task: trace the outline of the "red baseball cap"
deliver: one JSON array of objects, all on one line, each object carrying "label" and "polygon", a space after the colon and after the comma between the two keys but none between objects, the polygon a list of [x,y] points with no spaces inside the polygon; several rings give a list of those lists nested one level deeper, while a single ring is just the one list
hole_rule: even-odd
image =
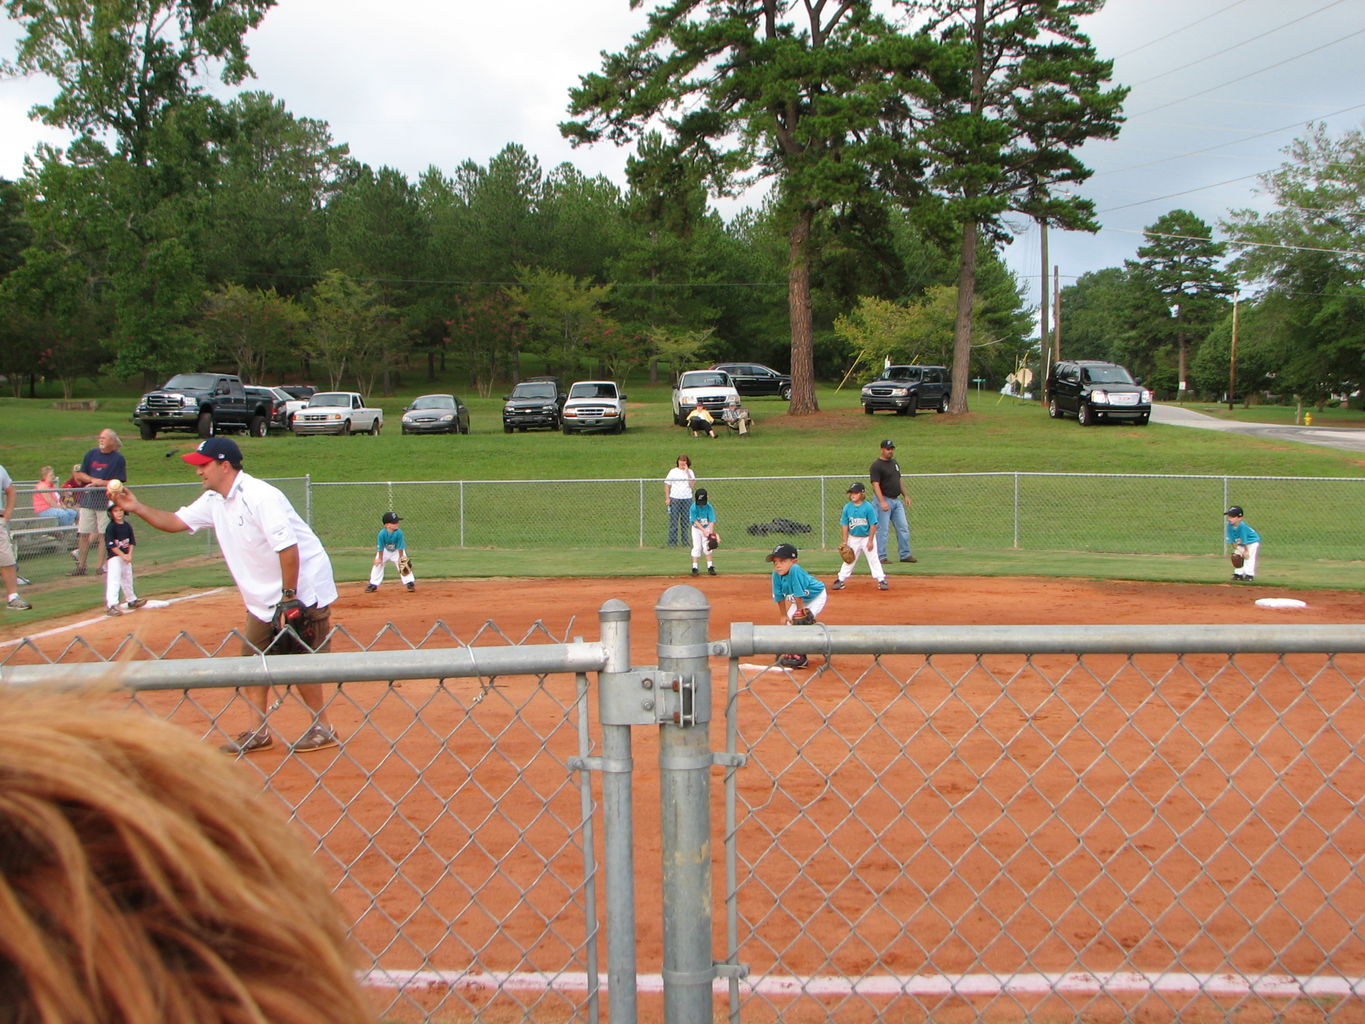
[{"label": "red baseball cap", "polygon": [[227,462],[236,467],[240,467],[242,460],[242,454],[237,444],[229,438],[213,437],[201,442],[195,450],[182,456],[183,460],[189,464],[196,466],[206,465],[215,462]]}]

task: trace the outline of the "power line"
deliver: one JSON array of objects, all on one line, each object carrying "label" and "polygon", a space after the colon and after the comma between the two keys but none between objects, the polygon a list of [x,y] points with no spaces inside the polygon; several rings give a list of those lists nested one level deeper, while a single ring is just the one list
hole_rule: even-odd
[{"label": "power line", "polygon": [[1163,35],[1124,52],[1116,56],[1115,60],[1122,59],[1174,36],[1183,34],[1192,28],[1246,2],[1246,0],[1235,0],[1222,8],[1194,21],[1174,29]]}]

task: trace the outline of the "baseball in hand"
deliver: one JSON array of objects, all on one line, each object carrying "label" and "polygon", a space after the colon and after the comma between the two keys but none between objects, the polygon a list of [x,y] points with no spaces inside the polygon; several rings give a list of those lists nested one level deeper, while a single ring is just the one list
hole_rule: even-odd
[{"label": "baseball in hand", "polygon": [[106,490],[109,495],[116,495],[125,488],[123,482],[117,479],[111,479],[106,486]]}]

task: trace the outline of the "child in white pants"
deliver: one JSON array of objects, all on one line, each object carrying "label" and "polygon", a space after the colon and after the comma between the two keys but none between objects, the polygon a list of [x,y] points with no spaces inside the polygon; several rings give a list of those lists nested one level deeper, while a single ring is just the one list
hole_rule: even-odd
[{"label": "child in white pants", "polygon": [[110,521],[105,531],[106,564],[105,601],[107,614],[113,616],[123,614],[118,605],[121,590],[128,609],[135,609],[144,605],[145,601],[136,597],[133,581],[133,550],[136,544],[134,533],[131,525],[125,521],[125,513],[121,506],[111,502],[109,508]]}]

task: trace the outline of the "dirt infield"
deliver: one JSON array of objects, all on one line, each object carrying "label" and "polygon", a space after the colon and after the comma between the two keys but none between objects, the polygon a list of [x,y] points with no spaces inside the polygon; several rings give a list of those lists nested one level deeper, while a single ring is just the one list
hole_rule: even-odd
[{"label": "dirt infield", "polygon": [[[832,594],[822,618],[828,624],[996,625],[1019,624],[1211,624],[1358,623],[1365,619],[1365,594],[1351,591],[1292,592],[1268,585],[1156,585],[1115,581],[921,576],[893,566],[891,591],[880,593],[865,572],[854,575],[846,590]],[[731,622],[777,623],[778,619],[765,576],[724,576],[663,578],[421,581],[414,594],[390,583],[373,594],[364,594],[361,582],[344,584],[332,620],[351,639],[339,638],[335,649],[404,646],[393,630],[414,644],[441,622],[462,642],[485,631],[480,643],[488,643],[487,626],[491,621],[511,641],[543,642],[598,638],[597,610],[608,600],[621,599],[633,609],[633,660],[638,664],[654,663],[656,636],[653,609],[663,591],[681,582],[694,585],[712,601],[710,636],[718,640],[728,635]],[[864,793],[879,787],[877,770],[908,775],[907,766],[924,771],[913,783],[919,793],[941,797],[945,806],[952,805],[952,827],[936,834],[931,821],[916,821],[909,807],[886,807],[887,819],[901,817],[902,835],[889,848],[913,848],[916,835],[936,835],[936,853],[949,863],[961,853],[952,874],[967,887],[938,893],[967,905],[990,890],[992,878],[1000,872],[1000,861],[979,859],[993,829],[1000,832],[999,808],[1008,798],[980,803],[980,821],[972,820],[978,803],[965,798],[990,783],[986,775],[975,776],[970,747],[981,740],[979,729],[991,714],[1017,714],[1041,735],[1061,734],[1071,707],[1058,706],[1049,682],[1026,675],[1012,679],[1008,707],[990,706],[972,722],[972,694],[916,698],[945,711],[931,738],[944,740],[944,759],[930,765],[925,745],[910,753],[895,739],[917,735],[923,740],[921,706],[899,703],[895,680],[873,679],[859,682],[861,698],[872,706],[884,701],[889,711],[883,724],[895,723],[895,727],[871,736],[858,752],[864,763],[840,768],[839,784]],[[422,765],[448,766],[439,759],[454,757],[453,771],[477,775],[480,792],[509,792],[528,778],[559,768],[574,753],[572,729],[562,725],[564,704],[532,711],[535,681],[499,680],[499,700],[479,704],[479,732],[471,737],[477,741],[494,737],[505,747],[496,763],[485,758],[462,760],[464,718],[471,716],[477,682],[470,681],[468,691],[452,685],[447,694],[434,684],[405,683],[401,702],[359,697],[340,705],[335,716],[348,738],[346,753],[356,763],[340,764],[328,780],[336,797],[347,800],[353,791],[358,797],[346,810],[354,823],[385,822],[392,808],[381,802],[370,813],[364,806],[366,784],[358,765],[384,766],[385,736],[400,736],[417,706],[423,709],[423,722],[431,731],[407,758],[418,767],[415,778],[422,780]],[[183,595],[168,607],[143,609],[113,620],[99,613],[43,623],[31,641],[51,658],[73,649],[72,660],[84,660],[83,646],[107,658],[142,647],[157,653],[172,649],[175,656],[196,656],[194,645],[211,650],[221,647],[225,633],[240,624],[244,613],[235,591],[229,586],[208,595]],[[514,913],[494,922],[469,909],[452,931],[448,921],[409,919],[403,930],[406,948],[425,951],[431,962],[458,965],[472,961],[469,949],[494,949],[499,934],[508,940],[513,951],[534,946],[543,915],[527,915],[525,936],[516,934],[520,920]],[[458,861],[420,851],[404,860],[405,881],[425,893],[441,886],[449,872],[472,878],[512,871],[499,865],[499,854],[515,861],[520,853],[517,844],[545,824],[532,819],[524,822],[506,809],[515,802],[504,799],[492,824],[506,830],[506,837],[488,836],[476,850],[464,844]],[[974,927],[984,932],[977,949],[990,946],[989,933],[1005,915],[952,925],[945,917],[930,915],[915,921],[919,908],[908,904],[869,914],[860,921],[866,950],[896,948],[899,959],[882,956],[880,966],[913,975],[923,965],[913,954],[936,927],[965,938]],[[819,770],[828,762],[831,779],[840,756],[834,745],[841,737],[829,734],[843,715],[858,720],[868,709],[841,701],[849,687],[833,686],[808,696],[802,727],[810,730],[793,744],[784,782],[808,782],[817,795],[827,780]],[[838,927],[838,921],[821,922],[821,894],[784,893],[782,911],[791,915],[793,933],[781,969],[800,973],[836,970],[849,977],[875,965],[824,961],[820,944],[799,936],[798,921],[818,937],[823,928]],[[358,914],[372,902],[369,894],[381,891],[393,860],[372,856],[373,864],[365,864],[372,840],[359,833],[350,841],[341,829],[335,839],[354,842],[354,849],[339,848],[332,855],[351,865],[359,884],[341,887],[342,899]],[[820,854],[844,843],[836,827],[783,831],[780,851],[790,866],[811,863],[812,870],[792,873],[816,877],[817,888],[826,893],[838,890],[839,876],[819,880],[819,871],[831,868],[828,858],[821,865]],[[270,786],[308,822],[318,777],[277,750],[252,760],[271,775]],[[1084,935],[1078,925],[1075,934],[1059,948],[1037,950],[1031,966],[1069,969],[1081,945],[1095,954],[1097,971],[1125,961],[1123,950],[1107,945],[1110,934]],[[636,884],[641,893],[657,893],[659,885],[657,810],[641,799],[637,820]],[[443,828],[462,835],[465,822],[472,828],[487,809],[470,804],[443,808],[434,799],[426,810],[434,824],[417,838],[437,851],[463,843],[435,834]],[[1151,756],[1151,734],[1105,722],[1105,758],[1113,764],[1140,763]],[[1311,971],[1313,958],[1326,948],[1350,953],[1333,963],[1334,970],[1365,975],[1365,958],[1357,939],[1336,936],[1297,952],[1300,962],[1285,965]],[[799,678],[766,681],[744,729],[760,736],[768,717],[777,714],[787,691],[801,683]],[[1273,677],[1256,680],[1257,697],[1293,708],[1299,680]],[[358,937],[368,949],[389,949],[394,937],[385,930],[392,924],[375,919],[357,928]],[[646,738],[636,754],[640,793],[657,786],[657,764]],[[1365,718],[1358,701],[1347,704],[1335,729],[1344,735],[1365,735]],[[657,919],[642,914],[639,930],[640,950],[658,950],[662,937]],[[1182,676],[1166,686],[1174,702],[1198,700],[1199,680]],[[1104,823],[1114,834],[1095,838],[1122,849],[1126,825],[1121,810],[1108,813]],[[913,862],[878,865],[864,861],[869,879],[884,871],[893,878],[913,875]],[[1216,747],[1218,725],[1190,720],[1188,736],[1209,741],[1204,750]],[[1292,597],[1307,602],[1304,608],[1288,610],[1257,607],[1254,600],[1261,597]],[[748,898],[740,913],[748,920],[767,914],[763,894]],[[1202,949],[1203,964],[1185,963],[1186,969],[1219,968],[1219,949]],[[0,648],[0,661],[30,662],[34,657],[9,645]],[[968,952],[956,963],[937,960],[938,970],[970,970],[976,963]],[[414,844],[412,834],[394,835],[390,858],[405,859],[400,851]],[[1219,765],[1203,753],[1200,764],[1190,763],[1216,784]],[[23,635],[11,615],[0,632],[0,640],[12,641]],[[1119,783],[1112,806],[1131,805],[1135,792]],[[1143,898],[1158,904],[1169,895],[1163,890],[1133,894],[1140,911]],[[971,680],[969,664],[961,678],[989,694],[998,680]],[[1055,796],[1031,785],[1024,795],[1050,806]],[[1028,840],[1047,852],[1049,838],[1042,827]],[[1148,864],[1133,862],[1132,870],[1152,888]],[[1020,724],[1004,719],[997,735],[1018,735]],[[801,799],[795,794],[781,812],[794,819]],[[1125,867],[1115,859],[1103,868],[1113,881]],[[1142,941],[1142,922],[1129,920],[1134,944]],[[789,756],[786,736],[772,753],[775,760]],[[579,798],[570,788],[560,796],[570,810]],[[537,727],[524,734],[514,727],[534,716]],[[762,968],[762,951],[750,951],[746,959]],[[1022,841],[1017,835],[1003,835],[997,838],[1008,846]],[[654,956],[642,956],[642,970],[655,969]],[[1097,798],[1108,778],[1091,781]],[[760,837],[752,857],[763,858],[764,839]],[[574,940],[573,925],[563,924],[563,938]],[[1068,880],[1073,892],[1083,891],[1083,880]],[[719,661],[712,666],[718,684],[724,679]],[[1029,750],[1017,753],[1018,764],[1029,764]],[[1190,856],[1199,856],[1192,837],[1186,843]],[[964,736],[970,741],[955,749],[952,738]],[[545,738],[552,756],[543,756],[539,744]],[[1078,837],[1067,832],[1059,838],[1074,845]],[[422,815],[405,808],[404,817],[420,820]],[[328,826],[321,820],[308,824],[320,832]],[[285,727],[300,730],[298,721],[286,718]],[[838,800],[824,805],[833,814],[838,813]],[[394,963],[394,969],[414,968],[417,963]],[[849,831],[849,849],[861,838]],[[981,762],[993,770],[994,753]],[[842,678],[853,679],[858,669],[855,665]],[[1300,774],[1312,765],[1296,764],[1293,769]],[[1002,963],[993,966],[1008,971],[1017,965]],[[1229,937],[1222,949],[1233,948],[1235,937]],[[1073,692],[1079,694],[1087,683],[1082,679]],[[850,858],[856,862],[868,855],[861,851]],[[1210,837],[1211,849],[1218,849],[1218,837]],[[212,699],[198,705],[212,711]],[[851,723],[847,736],[863,726]],[[1265,965],[1250,964],[1248,970],[1265,969]],[[1137,812],[1153,805],[1144,799]],[[1055,798],[1058,806],[1066,802],[1064,794]],[[910,757],[927,759],[910,765]],[[445,810],[458,820],[441,817]],[[1235,932],[1242,920],[1229,924]],[[1273,786],[1268,777],[1258,784]],[[1037,817],[1044,822],[1046,806]],[[373,867],[374,877],[362,877]],[[942,940],[946,949],[953,935]],[[242,717],[234,708],[229,717]],[[1348,819],[1359,824],[1358,813]]]}]

